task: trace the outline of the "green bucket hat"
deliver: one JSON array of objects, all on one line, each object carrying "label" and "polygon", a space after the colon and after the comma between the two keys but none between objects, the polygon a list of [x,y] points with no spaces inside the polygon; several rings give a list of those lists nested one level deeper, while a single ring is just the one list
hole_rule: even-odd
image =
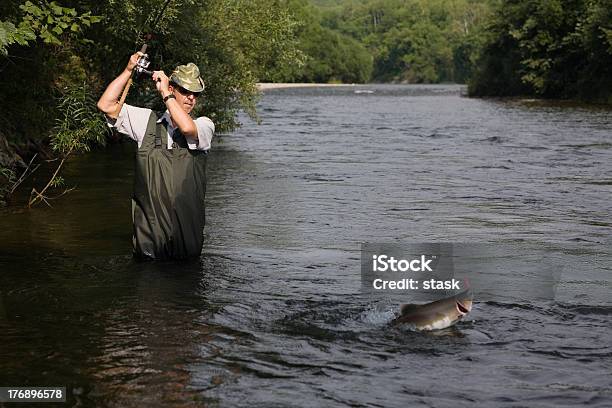
[{"label": "green bucket hat", "polygon": [[172,73],[169,79],[171,83],[172,82],[189,91],[194,92],[201,92],[205,89],[204,82],[200,76],[200,72],[197,66],[193,63],[189,63],[187,64],[178,66]]}]

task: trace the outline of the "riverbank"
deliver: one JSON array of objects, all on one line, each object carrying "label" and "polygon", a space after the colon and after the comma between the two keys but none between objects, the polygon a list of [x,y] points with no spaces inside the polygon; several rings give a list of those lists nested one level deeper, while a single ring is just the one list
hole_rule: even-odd
[{"label": "riverbank", "polygon": [[257,83],[256,85],[258,90],[263,91],[273,89],[296,88],[319,87],[333,87],[350,86],[354,86],[358,84],[345,84],[313,83]]}]

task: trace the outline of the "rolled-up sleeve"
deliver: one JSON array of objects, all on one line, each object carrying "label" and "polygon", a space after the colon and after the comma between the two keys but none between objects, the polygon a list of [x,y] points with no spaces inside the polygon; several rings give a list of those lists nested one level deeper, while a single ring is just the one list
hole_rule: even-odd
[{"label": "rolled-up sleeve", "polygon": [[118,132],[126,135],[137,142],[139,147],[141,146],[146,130],[149,118],[152,112],[150,109],[137,107],[126,104],[124,104],[116,120],[108,117],[108,115],[106,118],[108,126],[115,128]]},{"label": "rolled-up sleeve", "polygon": [[197,150],[209,150],[211,147],[211,142],[214,135],[215,130],[215,126],[211,119],[207,117],[199,117],[195,120],[198,134],[198,141]]}]

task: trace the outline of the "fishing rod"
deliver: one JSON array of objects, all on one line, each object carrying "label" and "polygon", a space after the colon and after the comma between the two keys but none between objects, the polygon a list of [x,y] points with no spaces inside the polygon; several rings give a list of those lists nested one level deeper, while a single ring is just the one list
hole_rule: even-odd
[{"label": "fishing rod", "polygon": [[[153,38],[153,34],[149,33],[144,38],[145,41],[140,50],[140,55],[137,64],[123,90],[114,114],[115,118],[119,115],[130,88],[133,83],[135,77],[144,75],[153,76],[153,71],[149,70],[150,60],[147,51],[148,46],[147,42]],[[158,13],[151,27],[151,32],[155,29],[168,5],[173,0],[166,0],[162,8]],[[140,37],[143,29],[151,15],[150,13],[141,26],[138,32],[136,42]]]}]

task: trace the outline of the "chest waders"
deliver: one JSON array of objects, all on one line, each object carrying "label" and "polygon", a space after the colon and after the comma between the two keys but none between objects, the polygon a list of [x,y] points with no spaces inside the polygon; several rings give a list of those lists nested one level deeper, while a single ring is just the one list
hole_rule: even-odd
[{"label": "chest waders", "polygon": [[133,230],[133,249],[136,257],[159,260],[172,259],[182,259],[200,256],[203,244],[203,230],[205,222],[206,152],[188,149],[185,138],[177,129],[175,141],[171,150],[167,149],[165,139],[162,144],[162,135],[166,135],[165,123],[157,123],[157,115],[153,112],[149,119],[145,136],[141,145],[136,154],[136,162],[132,208]]}]

